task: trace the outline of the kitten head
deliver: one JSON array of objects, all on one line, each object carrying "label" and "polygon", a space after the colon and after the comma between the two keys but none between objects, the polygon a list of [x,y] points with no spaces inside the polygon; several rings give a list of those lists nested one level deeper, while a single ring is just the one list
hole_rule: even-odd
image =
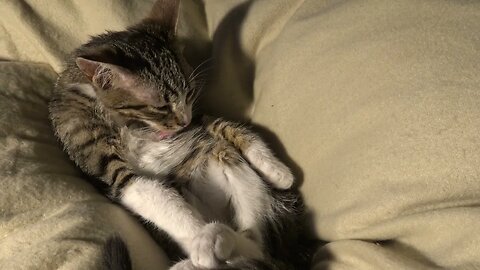
[{"label": "kitten head", "polygon": [[115,122],[131,129],[144,131],[154,134],[160,139],[171,135],[185,127],[190,123],[192,116],[192,105],[198,94],[198,90],[188,77],[190,69],[179,51],[175,37],[175,30],[178,11],[178,1],[169,1],[165,0],[156,2],[156,8],[162,10],[157,18],[150,17],[139,24],[119,32],[110,32],[93,38],[75,52],[75,63],[94,87],[98,100],[109,113]]}]

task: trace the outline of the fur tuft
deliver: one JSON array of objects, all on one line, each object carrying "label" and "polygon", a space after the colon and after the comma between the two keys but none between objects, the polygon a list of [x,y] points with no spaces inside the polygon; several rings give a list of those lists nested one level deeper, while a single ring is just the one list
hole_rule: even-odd
[{"label": "fur tuft", "polygon": [[116,235],[109,238],[106,243],[104,247],[103,255],[103,259],[105,267],[105,269],[110,270],[131,270],[132,268],[131,261],[128,250],[126,245],[120,237]]}]

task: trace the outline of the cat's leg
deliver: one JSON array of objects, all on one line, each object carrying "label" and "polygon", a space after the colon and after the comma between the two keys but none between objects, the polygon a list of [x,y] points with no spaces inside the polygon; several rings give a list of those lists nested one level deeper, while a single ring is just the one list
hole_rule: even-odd
[{"label": "cat's leg", "polygon": [[273,212],[272,203],[273,201],[267,188],[258,175],[247,163],[241,163],[229,167],[224,170],[225,174],[232,186],[232,196],[231,200],[234,208],[234,216],[238,231],[242,233],[247,237],[253,240],[261,246],[263,246],[263,234],[264,226],[267,220],[272,218]]},{"label": "cat's leg", "polygon": [[221,119],[222,118],[215,119],[205,116],[203,120],[206,128],[211,135],[228,141],[240,150],[244,158],[276,188],[287,189],[291,187],[294,182],[294,178],[289,168],[274,156],[272,152],[259,136],[239,124]]},{"label": "cat's leg", "polygon": [[[206,167],[206,179],[208,179],[208,183],[217,188],[219,192],[225,192],[233,205],[235,209],[236,223],[241,224],[239,233],[235,231],[227,225],[217,222],[213,222],[205,225],[192,241],[192,248],[190,254],[190,260],[194,266],[200,266],[206,268],[214,268],[223,265],[230,260],[238,257],[263,260],[263,253],[261,245],[257,239],[261,239],[261,231],[255,226],[262,223],[263,215],[262,211],[266,211],[264,205],[269,201],[264,197],[265,183],[259,179],[258,175],[243,161],[241,162],[249,169],[250,175],[248,179],[244,179],[243,170],[237,167],[232,167],[227,164],[233,160],[239,160],[231,157],[227,153],[233,153],[233,155],[238,156],[237,151],[229,152],[227,148],[224,153],[216,152],[213,154],[214,158],[209,161]],[[240,231],[248,230],[256,232],[256,237],[249,238]],[[201,200],[209,200],[209,195]],[[196,191],[205,194],[209,194],[201,192],[201,188]],[[185,267],[180,264],[178,268]],[[242,208],[239,212],[236,208]]]},{"label": "cat's leg", "polygon": [[175,189],[166,186],[159,181],[142,177],[135,177],[131,179],[129,184],[123,188],[119,197],[121,203],[126,207],[146,220],[154,224],[159,228],[167,233],[172,239],[176,241],[187,254],[191,254],[193,249],[192,241],[196,235],[200,233],[203,227],[207,224],[199,213],[189,204],[184,199]]},{"label": "cat's leg", "polygon": [[[165,186],[158,181],[140,177],[134,180],[122,190],[121,201],[123,205],[166,232],[170,237],[178,243],[189,256],[194,267],[202,268],[214,268],[224,263],[227,259],[231,257],[237,238],[237,234],[225,225],[217,223],[206,223],[198,211],[193,208],[176,190]],[[189,263],[185,262],[177,266],[178,269],[196,269],[190,267]]]},{"label": "cat's leg", "polygon": [[[230,158],[228,154],[217,153],[218,160],[211,160],[208,166],[207,173],[211,181],[216,181],[219,186],[229,195],[231,205],[234,211],[234,221],[236,226],[237,232],[235,232],[235,245],[231,253],[231,258],[239,257],[258,259],[264,258],[263,249],[263,226],[267,218],[272,215],[271,198],[268,193],[266,185],[257,174],[245,161],[238,162],[238,159]],[[234,230],[222,224],[218,223],[213,225],[210,229],[213,233],[215,230],[231,234]]]}]

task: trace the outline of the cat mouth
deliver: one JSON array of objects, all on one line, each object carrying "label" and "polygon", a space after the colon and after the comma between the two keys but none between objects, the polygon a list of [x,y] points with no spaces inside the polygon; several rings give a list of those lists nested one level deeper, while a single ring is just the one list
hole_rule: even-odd
[{"label": "cat mouth", "polygon": [[154,134],[155,139],[160,140],[162,140],[170,138],[176,134],[176,131],[156,131]]}]

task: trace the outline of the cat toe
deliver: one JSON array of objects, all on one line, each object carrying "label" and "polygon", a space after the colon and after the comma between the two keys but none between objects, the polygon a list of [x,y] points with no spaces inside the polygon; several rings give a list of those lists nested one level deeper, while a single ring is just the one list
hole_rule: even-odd
[{"label": "cat toe", "polygon": [[294,183],[294,177],[290,170],[284,164],[280,163],[279,164],[280,166],[277,165],[277,168],[273,171],[275,176],[271,177],[272,184],[277,188],[284,189],[288,189],[292,187]]},{"label": "cat toe", "polygon": [[276,188],[281,189],[288,189],[293,186],[294,182],[294,177],[289,168],[270,153],[266,150],[261,147],[252,147],[244,152],[245,156],[250,163],[265,179],[267,181]]},{"label": "cat toe", "polygon": [[294,177],[290,170],[287,166],[282,163],[278,161],[270,161],[269,163],[265,163],[261,172],[268,182],[276,188],[281,189],[288,189],[292,187],[294,183]]},{"label": "cat toe", "polygon": [[231,257],[233,251],[235,246],[235,232],[227,226],[220,223],[212,223],[206,225],[202,230],[199,235],[196,236],[193,241],[193,249],[190,255],[193,265],[198,267],[210,269],[217,267],[222,264]]},{"label": "cat toe", "polygon": [[217,234],[214,250],[216,256],[219,260],[224,261],[228,260],[230,258],[235,247],[235,237],[232,232],[226,231],[224,231]]}]

